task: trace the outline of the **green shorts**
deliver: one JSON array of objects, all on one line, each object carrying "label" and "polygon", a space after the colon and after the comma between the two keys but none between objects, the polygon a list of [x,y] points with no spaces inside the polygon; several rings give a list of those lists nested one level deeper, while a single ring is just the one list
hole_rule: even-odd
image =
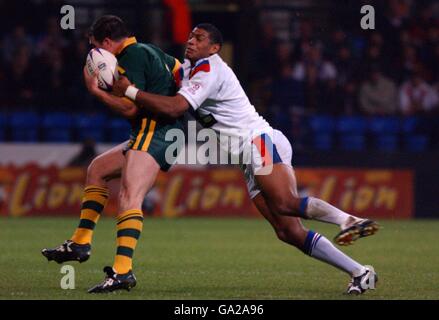
[{"label": "green shorts", "polygon": [[131,149],[132,150],[144,151],[150,154],[157,162],[163,171],[168,171],[174,163],[168,163],[166,157],[166,151],[169,146],[175,143],[174,141],[166,141],[165,139],[167,131],[173,129],[178,129],[183,130],[183,125],[180,119],[170,122],[165,123],[149,118],[145,117],[138,120],[132,125],[131,133],[129,141],[124,149],[124,153]]}]

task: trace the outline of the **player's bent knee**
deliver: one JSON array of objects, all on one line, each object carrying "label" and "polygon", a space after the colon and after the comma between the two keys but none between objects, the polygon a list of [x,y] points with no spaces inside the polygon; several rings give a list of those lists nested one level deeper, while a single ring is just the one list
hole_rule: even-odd
[{"label": "player's bent knee", "polygon": [[274,210],[276,214],[283,216],[299,216],[298,207],[299,209],[299,199],[291,196],[287,198],[282,198],[276,199],[273,203]]},{"label": "player's bent knee", "polygon": [[88,184],[98,184],[104,180],[104,176],[102,172],[102,167],[99,162],[100,162],[98,157],[92,160],[87,169],[87,180]]},{"label": "player's bent knee", "polygon": [[281,230],[276,230],[276,232],[278,239],[286,243],[294,246],[299,248],[302,246],[303,240],[300,234],[290,229],[279,229]]},{"label": "player's bent knee", "polygon": [[287,234],[286,230],[280,229],[282,230],[276,230],[276,234],[279,240],[280,240],[284,242],[288,243],[288,232]]},{"label": "player's bent knee", "polygon": [[277,225],[275,229],[278,239],[286,243],[294,246],[300,248],[302,247],[307,234],[307,230],[302,226],[300,222],[296,222],[292,223]]},{"label": "player's bent knee", "polygon": [[87,170],[87,175],[90,176],[94,176],[97,171],[99,167],[96,162],[97,159],[96,158],[91,161],[92,162],[88,165]]}]

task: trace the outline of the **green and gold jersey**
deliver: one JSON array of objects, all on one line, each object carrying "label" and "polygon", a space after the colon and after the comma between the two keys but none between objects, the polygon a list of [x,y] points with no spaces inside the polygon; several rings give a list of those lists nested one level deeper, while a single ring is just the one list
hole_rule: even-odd
[{"label": "green and gold jersey", "polygon": [[156,94],[170,96],[175,95],[177,90],[173,76],[173,69],[178,67],[179,63],[177,59],[168,55],[158,48],[151,44],[138,43],[134,37],[131,37],[126,40],[119,51],[116,56],[118,60],[119,68],[119,72],[127,77],[140,90]]},{"label": "green and gold jersey", "polygon": [[[119,73],[125,76],[140,90],[161,95],[172,96],[176,94],[177,90],[173,75],[180,65],[179,61],[173,57],[168,55],[158,48],[150,44],[138,43],[134,37],[130,37],[124,42],[116,56],[119,64],[118,69]],[[130,141],[127,147],[130,149],[148,152],[155,158],[163,170],[168,170],[171,165],[165,162],[165,154],[166,148],[173,142],[169,141],[165,141],[165,135],[168,130],[176,128],[183,129],[182,120],[163,117],[159,117],[150,113],[146,109],[141,109],[136,119],[132,121],[132,127]]]}]

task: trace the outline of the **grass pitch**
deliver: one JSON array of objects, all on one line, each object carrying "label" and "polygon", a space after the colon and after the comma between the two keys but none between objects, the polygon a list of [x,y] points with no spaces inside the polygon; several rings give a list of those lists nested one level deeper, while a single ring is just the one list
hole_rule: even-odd
[{"label": "grass pitch", "polygon": [[[137,286],[130,292],[123,291],[105,295],[89,295],[86,290],[104,279],[103,266],[112,264],[116,246],[115,239],[116,230],[114,219],[104,218],[100,220],[96,229],[91,258],[85,264],[67,263],[75,267],[76,290],[64,290],[60,288],[61,266],[54,262],[47,262],[40,252],[42,248],[58,245],[70,236],[77,224],[78,219],[68,218],[1,218],[0,226],[0,299],[260,299],[439,299],[439,221],[380,221],[384,228],[375,236],[359,240],[355,245],[341,249],[362,263],[373,265],[379,274],[378,289],[356,298],[343,295],[349,280],[347,275],[336,269],[306,256],[296,249],[280,242],[267,222],[262,219],[179,219],[171,220],[146,218],[143,231],[134,258],[134,270],[138,280]],[[332,239],[338,230],[335,226],[313,222],[306,222],[307,227],[317,231]]]}]

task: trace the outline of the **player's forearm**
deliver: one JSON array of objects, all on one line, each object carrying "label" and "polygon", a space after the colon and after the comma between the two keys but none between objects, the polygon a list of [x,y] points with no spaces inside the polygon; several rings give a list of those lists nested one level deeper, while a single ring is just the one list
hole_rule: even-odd
[{"label": "player's forearm", "polygon": [[171,97],[152,94],[139,90],[135,96],[135,100],[140,106],[145,108],[150,111],[157,114],[161,114],[175,118],[179,117],[187,110],[189,106],[187,102],[183,97],[179,95]]},{"label": "player's forearm", "polygon": [[109,107],[114,111],[128,118],[134,117],[137,113],[138,109],[135,103],[126,98],[117,97],[108,93],[104,91],[100,90],[100,92],[97,92],[95,95],[100,101]]}]

